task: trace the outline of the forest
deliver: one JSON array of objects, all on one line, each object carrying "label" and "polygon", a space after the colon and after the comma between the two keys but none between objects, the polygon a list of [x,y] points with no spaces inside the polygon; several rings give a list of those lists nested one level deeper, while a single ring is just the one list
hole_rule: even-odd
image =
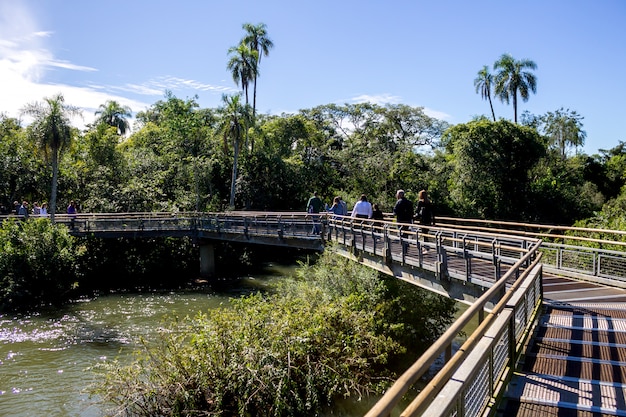
[{"label": "forest", "polygon": [[[573,110],[561,108],[538,116],[524,111],[518,118],[518,104],[537,92],[536,63],[527,59],[517,60],[505,53],[490,67],[480,68],[474,81],[475,92],[490,103],[491,117],[479,115],[467,122],[454,125],[426,114],[424,108],[398,104],[324,104],[292,113],[264,114],[256,112],[257,86],[261,56],[268,56],[273,46],[265,25],[243,24],[245,35],[229,52],[227,67],[241,90],[239,94],[223,95],[219,107],[201,108],[196,97],[178,98],[170,91],[147,108],[138,112],[111,99],[101,104],[94,113],[94,121],[79,129],[71,122],[84,114],[60,93],[25,106],[21,111],[22,119],[0,114],[0,210],[4,214],[17,213],[23,203],[30,204],[21,213],[36,213],[30,207],[47,206],[50,221],[74,202],[78,212],[214,212],[236,210],[275,211],[305,211],[308,198],[316,192],[329,206],[335,196],[341,196],[350,209],[363,193],[385,212],[392,212],[397,189],[402,189],[409,200],[416,201],[419,191],[427,190],[438,216],[444,216],[626,230],[626,144],[619,140],[614,147],[590,156],[580,151],[585,142],[584,117]],[[135,287],[145,285],[142,278],[154,271],[191,271],[195,266],[194,242],[156,242],[120,245],[89,239],[76,242],[65,232],[39,222],[26,228],[4,223],[0,235],[1,309],[43,299],[62,300],[72,295],[74,288],[92,289],[94,282],[105,282],[111,289],[124,282]],[[513,121],[494,114],[491,98],[513,104]],[[242,264],[251,263],[252,252],[226,247],[223,255],[237,253]],[[52,271],[45,265],[56,258],[65,272]],[[61,252],[39,247],[36,241],[47,241]]]},{"label": "forest", "polygon": [[[132,133],[119,127],[127,111],[114,102],[103,103],[100,121],[81,131],[68,125],[67,136],[57,145],[48,142],[40,124],[23,125],[19,120],[0,115],[0,182],[2,186],[1,202],[5,210],[11,210],[14,201],[47,202],[62,214],[71,200],[76,201],[80,212],[202,211],[243,210],[304,211],[309,196],[316,191],[328,204],[338,194],[351,206],[364,193],[385,211],[393,209],[396,189],[405,189],[408,199],[415,200],[420,189],[427,189],[440,215],[570,225],[581,221],[611,229],[622,229],[626,147],[621,141],[613,148],[592,156],[581,153],[567,141],[561,141],[553,115],[535,116],[525,114],[520,124],[503,119],[494,122],[484,117],[453,126],[426,115],[422,109],[401,105],[323,105],[293,114],[246,116],[246,107],[237,96],[225,96],[223,107],[200,109],[195,98],[179,99],[169,92],[149,109],[138,113]],[[46,115],[67,107],[61,95],[44,100]],[[558,120],[571,118],[561,111]]]},{"label": "forest", "polygon": [[[218,108],[200,108],[197,97],[178,98],[170,91],[146,110],[136,111],[111,99],[99,105],[94,121],[81,130],[72,126],[72,118],[83,116],[80,109],[66,102],[62,93],[25,106],[20,112],[30,123],[0,114],[0,203],[6,213],[22,201],[46,203],[52,217],[74,201],[81,212],[204,211],[242,210],[301,211],[314,191],[327,203],[339,195],[352,206],[363,193],[387,212],[394,206],[396,189],[404,189],[409,200],[416,200],[419,190],[426,189],[441,215],[568,225],[586,221],[610,229],[620,229],[626,170],[624,142],[591,156],[578,151],[585,141],[584,117],[573,110],[561,108],[538,116],[525,111],[518,117],[518,105],[537,93],[537,64],[529,59],[517,60],[507,53],[500,56],[491,67],[484,65],[473,80],[476,93],[489,102],[492,117],[478,116],[466,123],[454,125],[427,115],[423,108],[399,104],[325,104],[287,114],[261,114],[257,112],[257,83],[260,78],[261,58],[269,59],[274,46],[265,24],[244,23],[241,41],[229,49],[226,65],[241,92],[223,96]],[[495,115],[492,98],[513,106],[513,122]]]},{"label": "forest", "polygon": [[[94,122],[79,130],[70,121],[82,113],[59,94],[28,105],[21,112],[30,122],[0,114],[0,202],[4,214],[12,213],[22,202],[48,206],[49,218],[31,214],[28,222],[10,214],[0,228],[0,311],[67,300],[91,290],[98,291],[153,285],[145,278],[158,271],[167,287],[181,284],[167,280],[197,268],[193,241],[164,239],[145,242],[76,239],[53,223],[55,214],[64,213],[72,200],[79,212],[304,211],[308,199],[315,192],[328,204],[338,195],[351,207],[363,193],[387,213],[396,203],[396,190],[403,189],[408,199],[415,201],[420,190],[428,190],[438,216],[446,216],[626,230],[626,144],[620,140],[615,147],[590,156],[580,151],[586,137],[582,115],[564,107],[538,116],[523,111],[518,119],[518,99],[525,101],[536,91],[535,62],[502,55],[494,64],[495,75],[485,66],[474,81],[475,90],[491,104],[492,96],[513,105],[513,119],[481,116],[455,126],[426,114],[424,108],[398,104],[325,104],[287,114],[260,114],[256,112],[258,64],[273,46],[263,26],[243,25],[247,35],[231,50],[227,65],[242,93],[222,96],[220,107],[201,108],[196,97],[178,98],[170,91],[147,109],[136,112],[112,99],[99,105]],[[453,319],[455,308],[452,301],[425,295],[365,269],[322,255],[319,266],[303,265],[297,278],[280,290],[284,295],[256,295],[233,302],[233,306],[172,326],[183,331],[164,333],[158,345],[147,345],[131,367],[111,363],[95,392],[126,415],[196,415],[191,410],[237,415],[304,415],[339,398],[381,392],[394,377],[393,363],[408,353],[418,355]],[[242,265],[266,254],[223,245],[220,256],[237,256]],[[417,317],[429,317],[419,329]],[[289,338],[290,344],[273,343]]]}]

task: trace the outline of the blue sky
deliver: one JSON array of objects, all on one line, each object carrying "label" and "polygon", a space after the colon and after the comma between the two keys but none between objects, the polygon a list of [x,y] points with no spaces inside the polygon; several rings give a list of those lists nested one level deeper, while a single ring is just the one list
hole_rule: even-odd
[{"label": "blue sky", "polygon": [[[22,106],[62,92],[67,103],[83,108],[84,119],[73,122],[78,126],[93,120],[94,111],[107,100],[116,100],[137,112],[164,98],[166,89],[182,100],[197,96],[200,107],[219,107],[222,94],[233,94],[239,91],[226,67],[229,47],[237,45],[244,34],[242,23],[265,23],[275,47],[262,59],[258,84],[257,108],[261,113],[280,114],[331,103],[342,104],[368,101],[382,105],[388,103],[423,107],[428,114],[453,124],[467,122],[477,115],[490,113],[488,104],[475,91],[473,82],[483,65],[491,66],[505,52],[517,59],[532,59],[537,65],[537,93],[519,104],[519,113],[525,110],[537,115],[563,108],[580,113],[587,138],[583,151],[592,154],[626,140],[622,121],[626,114],[626,0],[566,0],[486,1],[450,0],[427,1],[321,0],[314,1],[110,0],[103,2],[80,0],[0,0],[0,111],[16,118]],[[513,106],[494,102],[496,116],[513,120]]]}]

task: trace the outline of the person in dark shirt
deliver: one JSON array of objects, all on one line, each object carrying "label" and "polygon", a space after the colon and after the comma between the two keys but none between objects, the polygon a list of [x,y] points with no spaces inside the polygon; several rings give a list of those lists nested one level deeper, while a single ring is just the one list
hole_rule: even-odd
[{"label": "person in dark shirt", "polygon": [[321,210],[323,206],[323,204],[322,200],[318,197],[317,193],[313,193],[313,196],[308,200],[307,205],[307,212],[312,213],[320,213]]},{"label": "person in dark shirt", "polygon": [[415,217],[419,224],[424,225],[435,225],[435,218],[434,214],[433,205],[429,198],[426,190],[421,190],[419,193],[419,199],[416,208],[416,212]]},{"label": "person in dark shirt", "polygon": [[[307,206],[307,212],[314,214],[319,214],[322,209],[324,205],[322,201],[318,196],[316,192],[314,192],[312,197],[308,199]],[[320,234],[321,230],[319,216],[312,216],[313,225],[312,234],[316,235]]]},{"label": "person in dark shirt", "polygon": [[373,204],[373,210],[372,219],[377,220],[384,220],[384,216],[378,205],[379,204]]},{"label": "person in dark shirt", "polygon": [[70,204],[67,208],[67,214],[76,214],[77,212],[77,210],[75,202],[72,200],[71,202],[70,200]]},{"label": "person in dark shirt", "polygon": [[411,224],[413,217],[413,203],[405,197],[405,193],[404,190],[398,190],[396,194],[397,201],[394,207],[393,211],[396,217],[396,221],[399,223],[404,223]]}]

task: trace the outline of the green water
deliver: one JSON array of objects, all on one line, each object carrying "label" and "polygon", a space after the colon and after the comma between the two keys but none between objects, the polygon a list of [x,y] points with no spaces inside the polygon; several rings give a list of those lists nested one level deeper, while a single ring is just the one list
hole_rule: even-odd
[{"label": "green water", "polygon": [[162,324],[163,317],[177,315],[182,317],[217,307],[231,297],[236,297],[265,286],[274,280],[291,273],[294,267],[269,266],[266,274],[238,280],[232,285],[221,285],[218,291],[210,289],[161,293],[142,293],[107,295],[77,302],[60,310],[32,315],[13,316],[7,315],[0,316],[0,416],[23,417],[32,416],[61,417],[82,417],[101,416],[101,411],[84,390],[93,380],[95,374],[88,369],[98,363],[116,358],[128,358],[141,335],[147,338]]},{"label": "green water", "polygon": [[[129,358],[140,337],[149,338],[162,324],[164,318],[176,315],[180,317],[189,316],[215,308],[229,299],[267,287],[272,281],[292,274],[296,265],[268,265],[263,274],[230,282],[221,282],[217,289],[152,293],[113,294],[79,301],[59,310],[34,315],[12,316],[8,315],[0,316],[0,416],[23,417],[95,417],[101,415],[101,410],[84,390],[93,383],[95,375],[89,368],[103,361]],[[354,417],[364,415],[375,402],[375,397],[362,401],[348,399],[335,404],[332,410],[321,411],[319,415]]]}]

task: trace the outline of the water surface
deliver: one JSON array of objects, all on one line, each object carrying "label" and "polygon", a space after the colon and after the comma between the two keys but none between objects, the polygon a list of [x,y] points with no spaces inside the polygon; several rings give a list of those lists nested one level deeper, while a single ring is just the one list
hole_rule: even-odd
[{"label": "water surface", "polygon": [[94,381],[95,375],[89,368],[101,362],[114,359],[129,359],[141,336],[149,339],[162,324],[165,317],[175,316],[184,317],[207,311],[227,302],[229,298],[252,292],[289,273],[293,267],[275,267],[265,275],[238,280],[235,285],[220,285],[219,292],[208,288],[198,290],[149,293],[114,294],[78,301],[57,311],[17,316],[6,315],[0,316],[0,416],[22,417],[33,416],[94,417],[102,414],[84,389]]}]

